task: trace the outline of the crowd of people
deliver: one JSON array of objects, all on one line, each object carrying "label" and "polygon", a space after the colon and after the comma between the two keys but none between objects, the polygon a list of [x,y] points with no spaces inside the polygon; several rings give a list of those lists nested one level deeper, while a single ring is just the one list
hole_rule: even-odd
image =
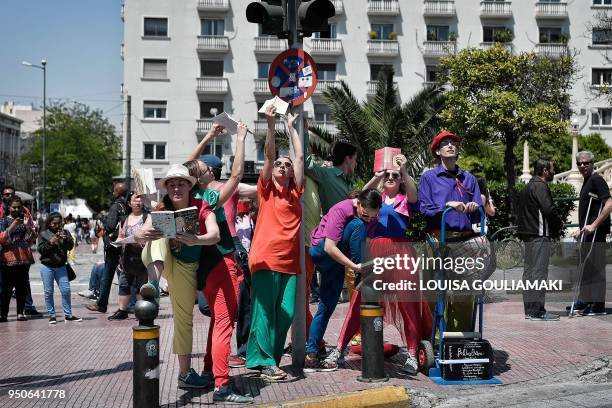
[{"label": "crowd of people", "polygon": [[[284,381],[289,375],[280,365],[296,309],[297,276],[302,272],[300,265],[302,211],[304,207],[303,241],[305,245],[306,298],[318,305],[313,317],[307,304],[304,372],[337,371],[350,343],[359,344],[359,306],[365,301],[357,288],[363,277],[364,246],[367,242],[372,256],[383,257],[396,254],[399,249],[415,257],[406,233],[416,212],[423,214],[426,232],[434,239],[440,239],[442,214],[448,207],[455,209],[445,217],[446,240],[459,243],[478,235],[473,226],[480,222],[480,208],[490,217],[496,212],[485,183],[457,165],[462,139],[448,130],[433,138],[430,151],[436,164],[421,175],[418,185],[406,170],[407,159],[399,154],[392,165],[378,170],[359,192],[353,184],[358,156],[356,147],[342,140],[333,144],[330,160],[321,163],[303,149],[303,139],[295,127],[299,117],[289,112],[286,119],[293,155],[277,156],[275,137],[277,116],[274,106],[266,109],[267,126],[263,166],[256,186],[243,184],[246,125],[238,124],[234,157],[229,180],[221,181],[222,162],[215,155],[201,155],[205,149],[225,129],[215,124],[182,165],[172,165],[158,186],[166,193],[157,204],[146,196],[127,191],[126,183],[114,183],[112,204],[102,223],[90,224],[86,232],[92,241],[101,237],[104,244],[104,260],[93,267],[89,289],[79,294],[97,301],[86,306],[92,312],[107,313],[113,279],[119,275],[119,307],[108,320],[126,320],[130,304],[142,295],[158,299],[167,290],[172,307],[173,349],[179,364],[178,385],[182,388],[214,388],[214,402],[249,403],[254,400],[231,387],[230,368],[243,367],[258,371],[266,381]],[[6,322],[13,288],[17,299],[17,320],[24,320],[29,293],[28,273],[34,259],[31,247],[37,241],[45,299],[50,324],[57,322],[53,298],[54,281],[60,287],[65,321],[80,321],[71,311],[69,275],[76,242],[83,236],[81,222],[57,213],[49,214],[39,234],[33,227],[33,220],[12,188],[4,189],[0,225],[2,306],[0,320]],[[546,279],[548,264],[545,245],[563,225],[553,208],[549,186],[554,170],[553,163],[541,158],[535,164],[535,176],[521,194],[518,218],[519,234],[526,243],[525,279]],[[422,298],[407,300],[394,293],[386,293],[375,302],[383,306],[385,322],[397,328],[406,351],[405,372],[417,373],[416,346],[432,332],[432,306]],[[612,204],[608,187],[593,171],[593,154],[582,152],[575,157],[585,182],[579,198],[580,226],[576,236],[584,242],[600,241],[609,233]],[[576,308],[588,315],[605,313],[605,249],[602,266],[601,250],[591,263]],[[166,238],[154,225],[148,211],[176,211],[195,206],[198,210],[198,233],[177,231],[175,238]],[[446,302],[447,331],[472,331],[473,294],[457,294]],[[202,370],[199,374],[192,366],[194,307],[211,318]],[[350,303],[339,337],[329,354],[323,340],[332,315],[346,286]],[[558,320],[558,316],[545,311],[542,291],[525,291],[525,317],[534,320]],[[432,271],[396,271],[398,278],[411,280],[426,279]],[[586,211],[591,192],[596,194],[600,212]],[[113,241],[134,237],[131,243],[115,246]],[[231,338],[236,331],[236,354],[231,355]]]}]

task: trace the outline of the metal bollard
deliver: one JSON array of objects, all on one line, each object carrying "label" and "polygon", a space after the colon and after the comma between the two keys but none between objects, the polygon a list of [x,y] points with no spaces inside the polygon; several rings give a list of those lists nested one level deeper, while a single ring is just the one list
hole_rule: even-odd
[{"label": "metal bollard", "polygon": [[159,326],[154,324],[154,319],[157,317],[159,308],[154,299],[138,300],[135,306],[135,315],[139,321],[139,325],[133,328],[133,408],[159,408]]},{"label": "metal bollard", "polygon": [[356,380],[366,382],[381,382],[388,381],[389,378],[384,371],[383,336],[383,309],[380,305],[362,304],[360,311],[361,333],[362,357],[362,374]]}]

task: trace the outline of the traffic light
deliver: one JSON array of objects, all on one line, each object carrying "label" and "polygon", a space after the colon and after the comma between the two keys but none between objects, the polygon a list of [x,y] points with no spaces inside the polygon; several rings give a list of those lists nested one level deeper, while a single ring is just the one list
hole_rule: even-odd
[{"label": "traffic light", "polygon": [[303,0],[299,2],[298,11],[298,31],[300,32],[306,37],[310,36],[314,32],[328,31],[328,19],[335,15],[335,5],[329,0]]},{"label": "traffic light", "polygon": [[246,16],[248,22],[260,24],[262,28],[261,33],[263,34],[276,35],[280,38],[287,38],[288,26],[287,28],[286,9],[286,0],[263,0],[260,2],[253,2],[248,5],[246,9]]}]

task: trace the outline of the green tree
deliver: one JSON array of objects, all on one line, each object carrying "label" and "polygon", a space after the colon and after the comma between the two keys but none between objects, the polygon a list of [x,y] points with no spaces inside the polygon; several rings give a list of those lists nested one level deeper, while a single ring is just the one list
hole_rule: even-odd
[{"label": "green tree", "polygon": [[[66,183],[63,193],[65,198],[85,198],[95,211],[105,208],[110,204],[110,193],[113,177],[121,172],[121,140],[114,128],[99,110],[92,110],[86,105],[79,103],[70,104],[60,103],[48,107],[47,122],[46,159],[47,167],[47,202],[58,202],[62,194],[61,181],[63,177]],[[42,163],[42,130],[38,130],[32,148],[22,159],[27,163]]]},{"label": "green tree", "polygon": [[310,129],[310,145],[312,153],[324,159],[330,154],[330,147],[334,140],[342,139],[347,140],[358,147],[358,165],[355,173],[367,180],[372,174],[374,150],[387,146],[401,148],[408,161],[408,171],[416,178],[430,163],[429,145],[432,139],[439,130],[441,125],[438,115],[443,106],[444,95],[440,87],[432,86],[424,88],[405,103],[401,104],[396,86],[393,80],[394,74],[391,67],[386,66],[380,71],[375,95],[367,100],[361,102],[355,97],[347,83],[342,80],[339,87],[329,89],[324,92],[324,98],[330,109],[333,120],[338,130],[338,135],[333,135],[315,126]]},{"label": "green tree", "polygon": [[512,197],[515,197],[514,189],[516,177],[514,148],[525,140],[536,143],[544,136],[558,137],[566,132],[568,125],[570,90],[576,69],[573,58],[569,55],[556,60],[540,58],[533,53],[521,53],[514,56],[499,45],[488,50],[474,49],[466,49],[455,55],[442,59],[441,66],[445,80],[449,82],[451,89],[446,95],[445,107],[441,116],[450,129],[464,138],[467,145],[482,141],[497,142],[503,145],[504,151],[503,159],[507,184],[510,188],[510,197],[509,207],[513,209]]}]

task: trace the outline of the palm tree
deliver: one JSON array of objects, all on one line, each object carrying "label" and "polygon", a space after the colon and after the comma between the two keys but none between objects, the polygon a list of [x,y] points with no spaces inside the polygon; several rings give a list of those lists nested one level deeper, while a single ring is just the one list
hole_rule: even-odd
[{"label": "palm tree", "polygon": [[430,163],[429,145],[432,139],[439,130],[441,123],[436,114],[442,109],[444,100],[442,88],[436,85],[423,88],[408,101],[402,105],[395,85],[393,81],[394,73],[392,67],[384,67],[379,74],[375,95],[371,98],[362,102],[358,101],[345,81],[340,81],[340,87],[325,90],[323,96],[330,108],[332,117],[339,133],[334,135],[316,126],[309,128],[311,153],[321,158],[329,156],[332,143],[337,140],[346,140],[358,147],[358,165],[356,171],[360,178],[367,180],[372,173],[374,154],[374,150],[387,146],[400,147],[408,160],[408,172],[416,178]]}]

